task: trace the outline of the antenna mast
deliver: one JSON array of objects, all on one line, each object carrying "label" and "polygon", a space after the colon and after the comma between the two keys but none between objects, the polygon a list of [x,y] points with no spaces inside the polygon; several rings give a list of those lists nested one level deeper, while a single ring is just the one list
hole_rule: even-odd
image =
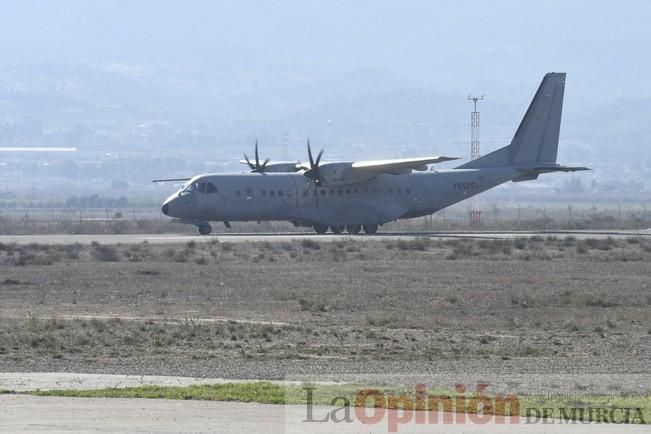
[{"label": "antenna mast", "polygon": [[[484,95],[478,96],[469,95],[467,99],[473,102],[473,110],[471,113],[471,160],[477,159],[481,156],[480,151],[480,114],[477,108],[478,101],[482,101],[484,99]],[[474,196],[471,202],[470,219],[471,226],[480,224],[481,218],[481,213],[479,200],[478,196]]]}]

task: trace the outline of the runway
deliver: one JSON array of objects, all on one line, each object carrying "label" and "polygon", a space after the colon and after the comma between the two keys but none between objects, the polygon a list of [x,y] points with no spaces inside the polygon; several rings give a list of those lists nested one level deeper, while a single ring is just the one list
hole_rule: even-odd
[{"label": "runway", "polygon": [[0,243],[30,244],[34,243],[47,244],[88,244],[95,242],[102,244],[136,244],[144,242],[155,244],[165,244],[184,243],[189,241],[202,242],[284,242],[307,239],[325,242],[339,241],[346,239],[358,241],[413,239],[419,238],[438,239],[512,239],[526,237],[541,236],[545,237],[552,236],[561,238],[571,236],[578,239],[599,238],[608,238],[651,237],[651,230],[578,230],[574,231],[464,231],[418,232],[390,232],[371,235],[328,234],[320,235],[304,232],[266,233],[220,233],[203,236],[190,234],[125,234],[73,235],[67,234],[45,235],[0,235]]},{"label": "runway", "polygon": [[[443,424],[441,413],[437,413],[438,423],[421,422],[427,420],[416,415],[396,426],[394,430],[390,430],[390,412],[372,423],[362,424],[355,409],[351,410],[349,419],[334,423],[332,419],[323,422],[336,408],[313,406],[311,421],[305,405],[280,405],[237,402],[107,398],[71,398],[0,394],[0,420],[3,432],[22,433],[42,432],[59,433],[113,432],[128,433],[140,433],[144,432],[167,433],[186,432],[248,434],[255,432],[276,433],[334,432],[351,433],[365,432],[372,433],[398,432],[403,433],[514,433],[518,432],[549,433],[561,432],[572,433],[640,433],[649,431],[648,425],[599,424],[582,422],[570,423],[566,421],[518,418],[513,422],[502,424],[491,421],[479,424],[469,421]],[[375,410],[368,410],[370,415],[375,414]],[[400,413],[394,413],[395,420]]]}]

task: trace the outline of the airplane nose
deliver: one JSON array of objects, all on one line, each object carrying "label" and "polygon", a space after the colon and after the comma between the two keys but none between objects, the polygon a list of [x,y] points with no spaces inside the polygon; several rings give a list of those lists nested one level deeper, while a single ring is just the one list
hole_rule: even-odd
[{"label": "airplane nose", "polygon": [[166,202],[162,207],[162,212],[164,215],[168,215],[169,207],[169,206]]}]

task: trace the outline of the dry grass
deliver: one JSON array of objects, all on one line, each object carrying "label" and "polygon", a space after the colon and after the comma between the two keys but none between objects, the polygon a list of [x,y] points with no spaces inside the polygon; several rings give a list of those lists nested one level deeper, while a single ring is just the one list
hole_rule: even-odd
[{"label": "dry grass", "polygon": [[[577,355],[596,355],[602,360],[620,357],[623,352],[635,360],[647,360],[651,352],[648,341],[651,296],[649,284],[651,249],[648,239],[578,241],[572,238],[539,237],[513,240],[440,240],[386,241],[379,237],[371,241],[227,243],[211,242],[170,245],[90,245],[86,246],[0,245],[0,263],[4,273],[0,283],[0,364],[19,367],[29,363],[61,369],[77,364],[101,367],[109,363],[145,366],[158,359],[182,373],[193,363],[208,367],[254,363],[317,360],[317,365],[356,361],[362,366],[382,361],[427,362],[438,360],[497,360],[529,359],[532,364],[541,357],[569,360]],[[95,315],[108,312],[126,319],[64,320],[65,315]],[[226,319],[210,324],[189,318]],[[245,320],[258,322],[231,322],[227,319]]]}]

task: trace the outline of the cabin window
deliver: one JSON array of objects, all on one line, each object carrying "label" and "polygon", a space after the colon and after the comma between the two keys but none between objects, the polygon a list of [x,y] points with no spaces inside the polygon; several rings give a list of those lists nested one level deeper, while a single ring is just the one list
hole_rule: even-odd
[{"label": "cabin window", "polygon": [[402,189],[397,189],[396,192],[397,194],[401,195],[402,193]]},{"label": "cabin window", "polygon": [[336,192],[332,189],[330,189],[329,192],[330,195],[334,195],[335,193]]},{"label": "cabin window", "polygon": [[202,182],[203,183],[199,183],[197,190],[201,193],[206,193],[207,188],[207,184]]},{"label": "cabin window", "polygon": [[265,197],[266,197],[267,193],[266,190],[262,190],[261,193],[262,196]]},{"label": "cabin window", "polygon": [[347,189],[346,192],[346,194],[349,194],[347,195],[351,194],[351,190],[349,189]]},{"label": "cabin window", "polygon": [[354,194],[358,194],[358,189],[354,189]]},{"label": "cabin window", "polygon": [[388,192],[391,196],[394,192],[393,189],[388,189]]},{"label": "cabin window", "polygon": [[253,192],[250,187],[247,187],[246,192],[246,200],[252,200],[253,198]]},{"label": "cabin window", "polygon": [[338,195],[342,195],[343,194],[343,190],[338,190]]},{"label": "cabin window", "polygon": [[405,193],[408,195],[410,195],[410,189],[405,189]]},{"label": "cabin window", "polygon": [[326,195],[326,191],[324,190],[320,190],[322,196]]},{"label": "cabin window", "polygon": [[275,197],[275,191],[271,190],[269,193],[271,197]]},{"label": "cabin window", "polygon": [[207,182],[207,193],[210,194],[216,194],[218,193],[218,189],[217,188],[213,183],[209,182],[208,184]]},{"label": "cabin window", "polygon": [[282,191],[278,191],[278,195],[279,197],[283,197],[284,196],[284,192]]},{"label": "cabin window", "polygon": [[237,190],[235,194],[237,195],[235,196],[239,196],[237,197],[241,196],[241,191],[239,190]]}]

